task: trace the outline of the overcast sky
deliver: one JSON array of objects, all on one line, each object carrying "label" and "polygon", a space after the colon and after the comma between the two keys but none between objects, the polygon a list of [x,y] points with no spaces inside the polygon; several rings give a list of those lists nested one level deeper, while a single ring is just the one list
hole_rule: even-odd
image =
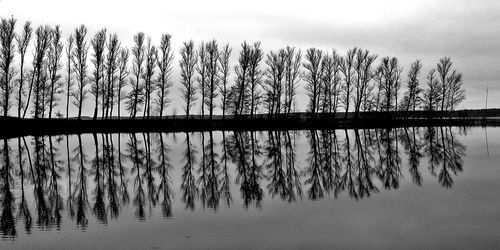
[{"label": "overcast sky", "polygon": [[[368,49],[380,56],[397,56],[407,70],[412,60],[422,59],[424,74],[436,64],[439,58],[445,56],[451,57],[456,68],[463,73],[467,97],[462,107],[467,108],[484,107],[485,88],[490,87],[490,106],[500,107],[500,98],[495,98],[500,92],[500,1],[446,0],[382,0],[318,1],[314,0],[300,1],[279,1],[263,0],[241,1],[218,0],[204,1],[161,1],[143,0],[139,1],[123,0],[119,1],[99,0],[73,1],[65,0],[0,0],[0,17],[15,16],[21,23],[29,19],[35,24],[59,24],[66,35],[80,24],[86,24],[92,34],[104,26],[111,32],[118,33],[124,44],[131,44],[133,35],[142,30],[157,42],[162,33],[172,33],[177,52],[182,41],[193,39],[197,42],[214,38],[224,43],[230,43],[236,53],[242,40],[261,41],[265,51],[292,44],[305,50],[312,46],[325,49],[335,49],[343,54],[347,48],[358,46]],[[301,90],[301,101],[305,101]]]}]

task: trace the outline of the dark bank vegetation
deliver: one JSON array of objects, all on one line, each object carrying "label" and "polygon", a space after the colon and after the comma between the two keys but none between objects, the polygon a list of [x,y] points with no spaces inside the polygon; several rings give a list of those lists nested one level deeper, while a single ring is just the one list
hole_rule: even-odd
[{"label": "dark bank vegetation", "polygon": [[[303,199],[318,200],[326,198],[335,199],[343,196],[355,200],[365,199],[386,191],[397,189],[403,184],[411,182],[419,186],[437,182],[444,188],[452,188],[456,178],[463,171],[466,148],[459,138],[466,130],[458,128],[444,127],[413,128],[395,129],[316,130],[300,131],[244,131],[167,134],[169,133],[89,134],[22,137],[0,140],[0,204],[1,214],[0,233],[4,237],[17,237],[23,229],[27,233],[38,230],[66,230],[69,224],[76,224],[78,229],[85,230],[95,223],[114,226],[113,222],[129,215],[126,209],[130,207],[135,210],[135,217],[140,221],[153,219],[150,212],[157,209],[166,219],[175,216],[176,203],[181,203],[188,210],[206,209],[216,211],[222,206],[234,208],[241,205],[244,209],[266,206],[265,199],[275,199],[290,203],[298,202]],[[173,157],[175,144],[179,144],[182,157]],[[174,181],[178,177],[180,182]]]},{"label": "dark bank vegetation", "polygon": [[[356,119],[361,112],[438,111],[441,118],[449,116],[465,98],[462,74],[455,69],[449,56],[442,58],[430,72],[421,72],[422,64],[420,60],[414,61],[406,71],[396,57],[381,57],[365,49],[355,47],[342,54],[335,50],[308,49],[304,52],[292,46],[264,52],[260,42],[243,42],[239,48],[236,62],[232,63],[230,59],[233,52],[229,44],[223,44],[216,40],[196,42],[186,40],[177,51],[172,46],[172,35],[164,33],[159,41],[153,41],[140,31],[133,38],[133,45],[130,49],[122,45],[119,37],[104,28],[91,35],[83,24],[70,34],[63,34],[58,26],[43,25],[36,28],[29,22],[18,28],[14,18],[2,18],[0,25],[0,108],[4,117],[11,116],[22,118],[69,118],[70,109],[77,109],[77,119],[90,115],[93,119],[108,119],[126,116],[133,119],[169,116],[166,111],[171,104],[173,88],[179,88],[185,117],[189,118],[195,106],[202,118],[213,119],[215,113],[221,113],[223,118],[248,116],[253,119],[256,114],[267,114],[271,117],[279,117],[303,110],[298,107],[296,101],[298,89],[304,89],[309,99],[306,111],[311,114],[332,114],[354,112]],[[180,75],[179,83],[173,82],[173,66],[179,66]],[[82,115],[83,105],[90,105],[94,112]]]}]

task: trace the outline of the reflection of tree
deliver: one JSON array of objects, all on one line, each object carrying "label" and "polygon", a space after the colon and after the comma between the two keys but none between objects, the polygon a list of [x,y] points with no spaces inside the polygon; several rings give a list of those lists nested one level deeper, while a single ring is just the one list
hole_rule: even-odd
[{"label": "reflection of tree", "polygon": [[136,134],[132,133],[130,136],[130,141],[128,144],[128,154],[130,159],[132,163],[131,174],[135,174],[134,181],[135,196],[132,203],[136,206],[135,216],[140,220],[145,220],[145,212],[144,208],[146,200],[145,199],[145,194],[143,184],[143,180],[141,177],[140,171],[142,167],[143,163],[144,155],[144,149],[140,145],[136,137]]},{"label": "reflection of tree", "polygon": [[194,172],[194,164],[196,164],[195,153],[196,155],[196,150],[190,141],[189,133],[186,132],[186,149],[183,154],[183,160],[184,164],[183,169],[181,189],[183,193],[182,200],[186,204],[186,208],[194,210],[195,206],[195,200],[197,196],[198,192],[194,175],[193,170]]},{"label": "reflection of tree", "polygon": [[324,192],[322,182],[322,176],[323,172],[321,166],[321,162],[319,154],[319,147],[318,140],[317,131],[310,131],[308,134],[310,145],[310,151],[307,160],[309,164],[305,171],[307,178],[304,183],[306,184],[310,184],[310,187],[308,191],[308,197],[313,200],[322,199],[324,196]]},{"label": "reflection of tree", "polygon": [[64,206],[64,202],[59,190],[60,190],[58,181],[61,177],[60,174],[63,170],[61,165],[61,161],[57,159],[58,155],[58,148],[53,146],[52,136],[49,136],[50,163],[50,168],[51,176],[49,186],[49,192],[48,199],[50,212],[51,216],[50,216],[53,221],[52,224],[55,224],[58,229],[59,229],[61,225],[61,221],[62,217],[61,212]]},{"label": "reflection of tree", "polygon": [[288,202],[292,202],[301,197],[302,195],[302,191],[299,171],[297,170],[296,165],[295,140],[295,139],[290,136],[290,132],[286,131],[284,134],[285,159],[286,177],[286,198]]},{"label": "reflection of tree", "polygon": [[397,130],[393,129],[393,130],[388,129],[386,130],[381,130],[379,140],[380,138],[380,143],[381,151],[379,151],[380,155],[380,160],[379,169],[377,169],[377,173],[383,184],[386,189],[390,189],[392,188],[397,189],[399,185],[400,178],[402,178],[401,167],[401,160],[398,149],[397,134]]},{"label": "reflection of tree", "polygon": [[107,224],[107,214],[105,200],[104,202],[105,196],[104,177],[103,168],[101,164],[105,159],[99,158],[100,151],[97,136],[94,132],[93,136],[94,140],[95,152],[95,157],[92,163],[91,174],[93,174],[95,183],[96,183],[94,192],[94,206],[92,210],[93,214],[95,215],[97,219],[100,223]]},{"label": "reflection of tree", "polygon": [[87,171],[84,165],[87,163],[86,156],[83,152],[83,147],[80,133],[78,135],[78,146],[75,150],[76,154],[74,159],[78,160],[78,170],[79,168],[77,179],[77,184],[74,191],[72,196],[76,199],[76,220],[78,226],[85,230],[88,225],[88,220],[86,216],[87,208],[88,204],[87,189],[87,178],[86,180]]},{"label": "reflection of tree", "polygon": [[115,153],[113,141],[113,136],[106,135],[102,134],[103,148],[103,162],[104,166],[105,174],[107,174],[107,187],[109,203],[110,219],[117,219],[119,214],[120,206],[118,195],[118,184],[116,178],[119,174],[116,168],[115,157]]},{"label": "reflection of tree", "polygon": [[161,179],[160,183],[158,187],[158,196],[162,193],[162,213],[164,217],[172,217],[172,205],[173,191],[171,186],[170,173],[172,168],[172,164],[170,163],[170,159],[168,155],[170,151],[170,149],[164,141],[163,137],[163,133],[158,133],[158,140],[157,144],[158,146],[156,150],[158,155],[158,164],[159,162],[158,171]]},{"label": "reflection of tree", "polygon": [[465,154],[465,146],[461,143],[455,140],[452,130],[448,127],[445,128],[441,127],[440,130],[441,134],[442,150],[443,161],[442,162],[440,171],[438,175],[438,179],[442,186],[447,188],[451,188],[454,182],[452,174],[456,175],[457,173],[462,171],[463,162],[462,158]]},{"label": "reflection of tree", "polygon": [[25,194],[25,178],[28,175],[24,172],[25,164],[26,166],[26,161],[23,157],[25,150],[29,154],[29,149],[25,148],[26,146],[26,142],[24,137],[22,137],[24,144],[24,148],[21,144],[21,136],[18,139],[18,143],[19,175],[21,180],[20,183],[21,193],[21,197],[20,202],[18,208],[18,219],[24,220],[24,227],[26,232],[29,233],[31,232],[32,224],[32,218],[31,214]]},{"label": "reflection of tree", "polygon": [[[419,130],[415,129],[415,127],[411,128],[405,128],[407,127],[403,128],[403,133],[401,133],[401,140],[405,151],[408,156],[409,166],[409,171],[413,181],[416,185],[420,186],[422,183],[422,175],[419,169],[420,160],[423,156],[422,151],[422,145],[421,140],[417,137],[419,137]],[[409,132],[410,129],[412,130]]]},{"label": "reflection of tree", "polygon": [[219,205],[220,198],[219,185],[219,173],[220,171],[219,164],[216,164],[218,155],[214,150],[214,146],[213,133],[211,130],[209,133],[209,143],[207,146],[209,150],[208,155],[207,163],[208,167],[207,190],[208,199],[207,200],[207,206],[212,209],[217,210]]},{"label": "reflection of tree", "polygon": [[[153,173],[156,172],[157,163],[156,162],[153,158],[151,154],[151,143],[150,134],[148,133],[143,133],[143,138],[145,145],[144,164],[145,170],[143,175],[146,180],[148,189],[148,194],[149,204],[153,206],[156,206],[157,202],[157,197],[156,193],[157,193],[156,189],[155,180]],[[150,205],[150,209],[151,211],[151,207]]]},{"label": "reflection of tree", "polygon": [[12,163],[10,159],[10,147],[7,139],[4,139],[3,142],[2,157],[3,155],[3,166],[0,173],[0,180],[1,188],[0,192],[1,196],[2,211],[0,221],[0,225],[3,237],[17,237],[16,223],[13,215],[15,210],[15,199],[10,186],[13,182],[13,179],[11,175],[12,169]]},{"label": "reflection of tree", "polygon": [[220,164],[222,164],[222,171],[219,191],[221,195],[221,197],[225,202],[228,207],[229,207],[232,201],[232,197],[230,188],[231,184],[231,182],[228,170],[227,162],[228,158],[226,137],[225,135],[225,131],[222,131],[222,155],[220,159]]}]

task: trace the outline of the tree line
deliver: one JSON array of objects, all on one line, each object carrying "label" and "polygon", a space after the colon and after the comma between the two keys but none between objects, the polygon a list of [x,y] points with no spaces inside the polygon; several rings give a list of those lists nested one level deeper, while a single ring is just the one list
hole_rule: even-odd
[{"label": "tree line", "polygon": [[[186,118],[190,117],[196,104],[202,116],[212,119],[215,109],[221,110],[222,117],[248,115],[252,117],[258,113],[266,113],[272,116],[287,115],[297,110],[296,98],[298,88],[303,87],[308,97],[307,111],[313,114],[322,113],[353,112],[357,115],[361,112],[423,111],[439,111],[444,113],[454,110],[465,98],[462,74],[455,69],[449,56],[441,58],[435,67],[426,74],[425,80],[421,81],[422,62],[416,59],[411,65],[405,78],[399,59],[392,57],[380,58],[368,50],[355,47],[342,54],[335,50],[327,51],[315,48],[307,49],[304,54],[299,48],[289,46],[264,53],[260,42],[242,42],[235,66],[231,64],[232,47],[214,39],[196,44],[191,40],[182,43],[179,53],[180,80],[179,89]],[[2,19],[0,25],[0,109],[4,116],[16,114],[18,118],[26,118],[29,110],[33,118],[69,117],[70,106],[74,106],[78,111],[77,118],[81,119],[85,99],[90,98],[93,109],[93,119],[109,119],[114,116],[122,117],[121,111],[123,106],[131,119],[155,116],[163,117],[172,100],[174,56],[171,34],[162,34],[159,43],[155,45],[142,31],[134,35],[132,48],[123,47],[117,34],[101,29],[91,37],[85,24],[78,27],[65,39],[59,26],[40,25],[35,30],[29,21],[25,22],[20,32],[16,32],[16,18]],[[26,54],[32,50],[31,67]],[[57,105],[65,106],[56,112]]]}]

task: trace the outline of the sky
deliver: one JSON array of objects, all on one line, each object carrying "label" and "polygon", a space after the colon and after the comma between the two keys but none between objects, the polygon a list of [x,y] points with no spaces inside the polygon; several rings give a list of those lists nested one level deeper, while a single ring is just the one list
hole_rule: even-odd
[{"label": "sky", "polygon": [[[207,1],[158,1],[148,0],[134,1],[128,0],[114,1],[92,0],[81,1],[59,0],[0,0],[0,17],[13,16],[19,20],[18,31],[24,21],[29,20],[36,24],[60,25],[64,34],[69,35],[80,23],[88,26],[90,35],[105,27],[110,32],[117,32],[123,44],[130,47],[135,33],[143,31],[157,44],[162,33],[172,33],[174,49],[178,52],[183,41],[192,39],[196,42],[216,38],[221,43],[229,43],[233,48],[233,65],[242,41],[261,41],[264,52],[290,45],[305,49],[315,47],[327,50],[335,49],[343,55],[348,48],[356,46],[367,49],[381,57],[394,56],[399,58],[406,74],[411,62],[419,58],[424,63],[420,80],[425,81],[425,74],[444,56],[451,57],[455,68],[463,74],[467,98],[460,108],[484,108],[486,88],[489,88],[488,107],[500,107],[500,98],[495,98],[500,92],[500,14],[500,1],[488,0],[479,1],[467,0],[381,0],[321,1],[317,0],[299,1],[264,0],[242,1],[217,0]],[[179,69],[176,61],[174,72],[173,106],[177,107],[177,113],[182,113],[177,87]],[[302,111],[308,102],[303,89],[298,90],[298,108]]]}]

